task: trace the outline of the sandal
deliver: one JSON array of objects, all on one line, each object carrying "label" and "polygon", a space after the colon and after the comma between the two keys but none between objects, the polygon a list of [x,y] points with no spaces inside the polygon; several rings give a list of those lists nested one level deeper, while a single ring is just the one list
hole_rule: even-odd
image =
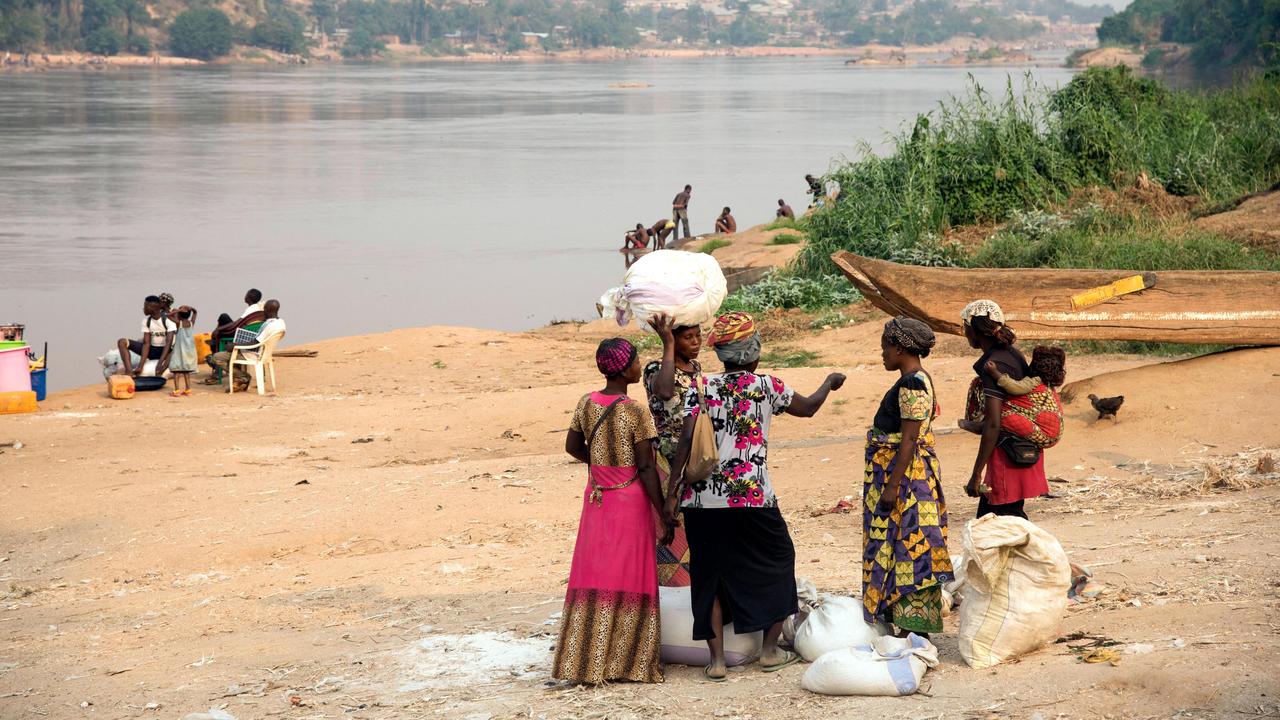
[{"label": "sandal", "polygon": [[182,396],[191,396],[192,392],[190,388],[186,389],[182,391]]},{"label": "sandal", "polygon": [[704,679],[710,682],[716,683],[725,682],[727,679],[727,675],[717,677],[710,674],[711,665],[706,665],[703,670]]},{"label": "sandal", "polygon": [[775,672],[783,668],[796,663],[801,659],[798,654],[788,651],[783,651],[785,659],[779,663],[771,665],[765,665],[761,664],[761,671],[768,673]]},{"label": "sandal", "polygon": [[182,396],[182,392],[175,390],[170,393],[170,397],[177,398]]}]

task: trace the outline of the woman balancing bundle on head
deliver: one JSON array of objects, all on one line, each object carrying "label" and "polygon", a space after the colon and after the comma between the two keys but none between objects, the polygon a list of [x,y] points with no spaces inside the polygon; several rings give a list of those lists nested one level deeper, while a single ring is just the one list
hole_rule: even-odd
[{"label": "woman balancing bundle on head", "polygon": [[659,540],[655,524],[664,523],[663,544],[670,541],[671,525],[662,512],[662,497],[653,463],[655,430],[650,414],[627,396],[627,387],[640,379],[641,371],[635,347],[625,339],[615,338],[601,342],[596,354],[597,367],[607,380],[604,389],[583,396],[576,407],[566,442],[566,452],[590,467],[552,674],[557,679],[597,684],[613,680],[662,682],[658,587],[654,549]]},{"label": "woman balancing bundle on head", "polygon": [[941,484],[941,473],[931,426],[939,411],[933,382],[921,363],[937,341],[927,324],[901,316],[886,323],[881,341],[884,369],[899,372],[899,378],[883,397],[866,440],[863,506],[863,590],[864,618],[870,623],[881,621],[894,624],[901,632],[932,633],[942,631],[942,585],[953,578],[950,557],[947,550],[947,512]]},{"label": "woman balancing bundle on head", "polygon": [[[732,621],[737,633],[765,631],[760,662],[764,671],[774,671],[796,662],[799,656],[776,647],[783,621],[797,611],[794,549],[766,468],[771,417],[783,413],[810,418],[823,406],[830,391],[841,388],[845,376],[832,373],[811,397],[797,394],[777,377],[756,374],[762,345],[751,316],[734,312],[717,319],[708,341],[726,368],[723,374],[706,376],[686,394],[682,436],[672,472],[673,481],[667,500],[667,514],[674,520],[677,504],[682,508],[691,557],[691,593],[695,640],[707,641],[713,660],[703,673],[711,681],[724,681],[726,672],[723,638],[724,625]],[[708,478],[684,477],[693,445],[694,427],[702,412],[713,422],[716,460]]]},{"label": "woman balancing bundle on head", "polygon": [[[702,333],[699,325],[675,326],[673,318],[660,314],[650,320],[650,325],[663,341],[663,358],[646,364],[643,373],[643,382],[658,435],[656,443],[659,481],[666,488],[683,429],[685,397],[701,374],[701,367],[697,360],[702,344]],[[688,547],[683,527],[676,527],[672,544],[658,547],[659,583],[666,586],[688,586],[690,582],[687,570]]]},{"label": "woman balancing bundle on head", "polygon": [[[958,424],[964,429],[982,436],[971,477],[964,491],[970,496],[979,498],[977,517],[989,514],[1017,516],[1026,519],[1024,501],[1036,497],[1049,492],[1041,447],[1002,428],[1002,417],[1009,394],[1001,385],[1000,378],[1016,382],[1030,376],[1030,369],[1024,357],[1014,345],[1017,336],[1005,324],[1002,310],[994,301],[984,299],[974,301],[964,308],[961,314],[965,335],[971,346],[983,352],[973,367],[976,375],[966,416]],[[1046,363],[1046,371],[1054,369]]]}]

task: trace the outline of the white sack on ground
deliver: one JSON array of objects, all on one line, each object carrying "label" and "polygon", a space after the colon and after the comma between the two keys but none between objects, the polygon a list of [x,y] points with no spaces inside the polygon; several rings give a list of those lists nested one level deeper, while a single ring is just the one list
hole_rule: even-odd
[{"label": "white sack on ground", "polygon": [[1021,518],[990,515],[967,523],[962,537],[963,555],[963,601],[959,607],[959,650],[966,663],[975,668],[986,668],[1040,648],[1057,637],[1059,623],[1065,612],[1070,578],[1069,559],[1056,538],[1032,523]]},{"label": "white sack on ground", "polygon": [[793,646],[807,662],[813,662],[826,653],[861,645],[871,645],[879,636],[875,629],[867,624],[863,618],[861,600],[842,596],[822,595],[820,604],[810,612],[808,616],[796,631]]},{"label": "white sack on ground", "polygon": [[879,637],[874,644],[836,650],[823,655],[807,669],[802,678],[802,687],[812,692],[827,695],[898,696],[916,693],[925,672],[938,664],[938,651],[930,642],[912,633],[907,638]]},{"label": "white sack on ground", "polygon": [[673,316],[676,326],[701,325],[714,319],[727,294],[727,284],[720,266],[712,255],[674,250],[659,250],[641,257],[626,272],[621,286],[608,291],[598,300],[603,317],[613,317],[622,327],[634,320],[646,328],[648,319],[660,312]]},{"label": "white sack on ground", "polygon": [[[702,666],[710,665],[711,657],[705,641],[693,639],[693,619],[691,607],[691,587],[663,587],[659,587],[661,630],[661,647],[660,656],[663,663]],[[745,665],[760,657],[763,635],[761,631],[737,635],[731,623],[725,626],[724,646],[726,661],[729,666]]]},{"label": "white sack on ground", "polygon": [[807,578],[797,578],[797,596],[798,612],[784,620],[781,637],[784,644],[793,647],[797,631],[805,622],[810,612],[818,605],[820,596],[815,584]]}]

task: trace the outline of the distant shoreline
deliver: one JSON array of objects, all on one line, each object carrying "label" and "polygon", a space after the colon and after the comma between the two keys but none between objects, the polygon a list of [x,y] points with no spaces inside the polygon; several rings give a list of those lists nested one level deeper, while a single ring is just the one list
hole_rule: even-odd
[{"label": "distant shoreline", "polygon": [[[712,48],[687,48],[657,47],[633,49],[605,48],[553,52],[525,51],[517,53],[475,52],[464,55],[427,55],[414,45],[390,45],[385,55],[366,60],[346,60],[331,48],[318,48],[307,58],[249,47],[240,47],[230,56],[209,62],[166,55],[139,56],[133,55],[101,56],[81,52],[12,54],[0,66],[0,72],[35,72],[59,69],[106,69],[144,67],[249,66],[353,63],[358,64],[500,63],[608,62],[643,59],[758,58],[791,57],[841,57],[852,67],[983,66],[1057,65],[1020,51],[1008,51],[996,57],[971,56],[966,54],[977,45],[963,39],[932,46],[898,46],[874,45],[839,47],[815,46],[759,46]],[[1065,52],[1076,47],[1064,44],[1060,49]]]}]

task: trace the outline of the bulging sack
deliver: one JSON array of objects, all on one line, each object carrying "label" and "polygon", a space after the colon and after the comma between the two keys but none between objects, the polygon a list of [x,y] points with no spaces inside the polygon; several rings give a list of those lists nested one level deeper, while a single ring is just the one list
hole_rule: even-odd
[{"label": "bulging sack", "polygon": [[676,326],[701,325],[714,319],[727,294],[727,283],[718,262],[710,254],[686,252],[679,250],[659,250],[641,257],[627,270],[621,286],[608,291],[599,299],[602,317],[614,317],[620,326],[625,326],[634,319],[644,327],[653,315],[665,313],[674,319]]},{"label": "bulging sack", "polygon": [[925,672],[938,664],[938,651],[930,642],[912,633],[907,638],[881,637],[874,644],[836,650],[822,655],[804,673],[801,684],[804,689],[824,695],[901,696],[915,693]]},{"label": "bulging sack", "polygon": [[[660,657],[663,663],[702,666],[710,665],[711,657],[705,641],[693,639],[693,619],[691,607],[691,587],[661,587],[659,591],[661,630],[661,644]],[[726,661],[729,666],[738,666],[752,662],[760,656],[763,635],[761,631],[737,635],[731,622],[724,627],[724,646]]]},{"label": "bulging sack", "polygon": [[880,635],[864,621],[861,601],[853,598],[831,595],[822,595],[820,604],[810,612],[802,625],[796,630],[793,646],[807,662],[813,662],[828,652],[859,646],[870,646]]},{"label": "bulging sack", "polygon": [[1029,521],[1016,517],[990,515],[968,522],[963,533],[962,585],[956,588],[964,594],[959,609],[959,651],[966,663],[975,668],[986,668],[1040,648],[1057,637],[1059,623],[1065,612],[1071,577],[1069,559],[1056,538]]}]

